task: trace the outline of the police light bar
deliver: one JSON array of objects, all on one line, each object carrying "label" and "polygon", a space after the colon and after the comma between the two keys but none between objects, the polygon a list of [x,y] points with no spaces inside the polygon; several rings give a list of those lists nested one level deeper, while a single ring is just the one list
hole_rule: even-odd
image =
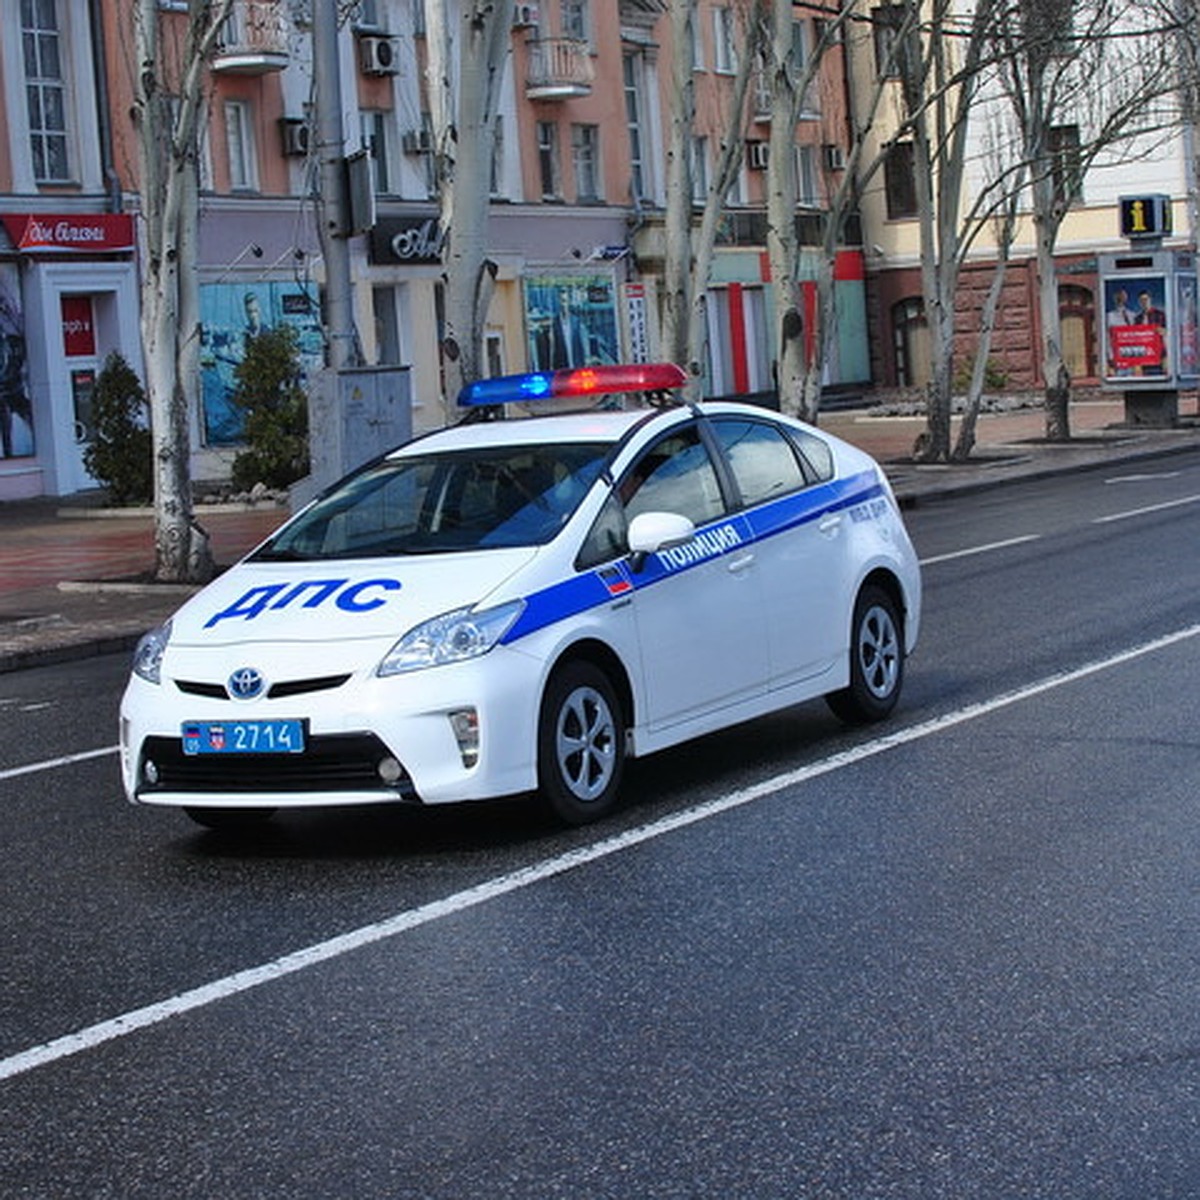
[{"label": "police light bar", "polygon": [[457,401],[459,407],[468,408],[553,399],[638,391],[656,392],[681,387],[688,379],[683,369],[672,363],[603,365],[510,375],[477,381],[464,387],[460,392]]}]

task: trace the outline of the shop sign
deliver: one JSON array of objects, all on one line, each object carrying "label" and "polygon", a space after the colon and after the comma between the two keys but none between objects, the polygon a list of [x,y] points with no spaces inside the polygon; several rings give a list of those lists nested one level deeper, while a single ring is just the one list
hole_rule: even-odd
[{"label": "shop sign", "polygon": [[379,218],[370,234],[370,260],[377,264],[407,263],[412,264],[435,264],[440,262],[444,235],[436,217]]},{"label": "shop sign", "polygon": [[36,214],[2,214],[0,218],[16,249],[30,253],[92,254],[133,250],[134,246],[134,228],[130,214],[80,214],[60,215],[40,213]]}]

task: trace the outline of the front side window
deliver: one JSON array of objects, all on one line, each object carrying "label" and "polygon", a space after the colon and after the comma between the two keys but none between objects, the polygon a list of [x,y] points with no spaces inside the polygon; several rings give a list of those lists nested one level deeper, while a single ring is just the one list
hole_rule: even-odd
[{"label": "front side window", "polygon": [[591,529],[577,561],[581,569],[619,557],[628,551],[627,526],[639,514],[647,512],[669,512],[687,517],[698,527],[724,516],[727,510],[714,466],[696,427],[691,426],[659,440],[622,476]]},{"label": "front side window", "polygon": [[64,182],[70,178],[67,130],[67,99],[63,74],[62,43],[55,0],[21,0],[22,43],[31,152],[34,176],[38,182]]},{"label": "front side window", "polygon": [[609,446],[600,442],[562,445],[507,446],[481,450],[413,455],[383,462],[349,480],[276,535],[253,557],[260,561],[298,561],[399,556],[539,545],[550,541],[566,523],[603,468]]}]

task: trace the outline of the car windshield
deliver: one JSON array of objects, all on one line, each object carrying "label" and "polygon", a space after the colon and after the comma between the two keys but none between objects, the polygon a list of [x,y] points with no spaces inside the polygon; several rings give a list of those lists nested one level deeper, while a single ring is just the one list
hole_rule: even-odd
[{"label": "car windshield", "polygon": [[504,447],[412,455],[379,463],[349,479],[283,529],[255,553],[254,560],[311,560],[439,553],[545,544],[562,528],[602,470],[610,446],[602,442]]}]

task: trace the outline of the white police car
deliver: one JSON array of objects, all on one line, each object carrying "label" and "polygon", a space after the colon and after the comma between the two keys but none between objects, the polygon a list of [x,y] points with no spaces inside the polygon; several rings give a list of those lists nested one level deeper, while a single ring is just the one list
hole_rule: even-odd
[{"label": "white police car", "polygon": [[[590,412],[471,421],[416,439],[341,481],[141,641],[121,708],[122,773],[128,797],[138,804],[180,806],[202,824],[217,826],[261,819],[281,807],[409,801],[430,805],[536,792],[562,820],[578,824],[600,817],[615,804],[625,760],[818,696],[846,721],[880,720],[893,709],[918,632],[921,590],[917,561],[885,475],[862,451],[795,420],[738,403],[663,404],[684,374],[671,364],[592,368],[484,381],[465,390],[460,403],[492,417],[500,404],[546,397],[591,396]],[[640,391],[658,399],[657,407],[612,408],[614,395]]]}]

